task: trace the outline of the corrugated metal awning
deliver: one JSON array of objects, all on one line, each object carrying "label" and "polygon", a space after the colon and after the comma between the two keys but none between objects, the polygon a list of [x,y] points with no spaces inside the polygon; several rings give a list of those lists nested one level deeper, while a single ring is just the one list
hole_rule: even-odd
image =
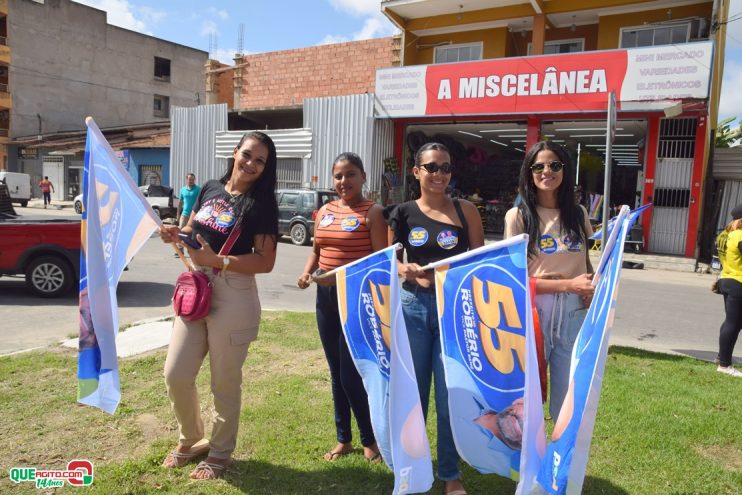
[{"label": "corrugated metal awning", "polygon": [[742,180],[742,147],[734,148],[715,148],[713,160],[713,178],[719,180]]},{"label": "corrugated metal awning", "polygon": [[[302,128],[296,129],[266,130],[257,130],[269,136],[275,142],[277,153],[277,158],[310,158],[312,149],[312,129]],[[231,158],[235,148],[244,134],[250,132],[249,130],[241,130],[237,131],[221,131],[216,133],[216,158]]]}]

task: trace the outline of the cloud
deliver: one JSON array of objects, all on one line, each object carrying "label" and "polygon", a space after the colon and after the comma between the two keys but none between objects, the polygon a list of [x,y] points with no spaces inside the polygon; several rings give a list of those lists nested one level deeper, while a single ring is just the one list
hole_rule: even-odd
[{"label": "cloud", "polygon": [[350,41],[350,38],[340,35],[336,35],[328,34],[317,44],[319,45],[332,44],[346,42]]},{"label": "cloud", "polygon": [[214,7],[209,7],[207,10],[208,13],[222,20],[227,20],[228,18],[228,13],[227,11],[222,9],[218,9]]},{"label": "cloud", "polygon": [[150,35],[152,34],[147,25],[147,20],[154,22],[155,9],[140,9],[143,19],[137,17],[132,10],[133,8],[127,0],[76,0],[80,3],[105,11],[107,14],[107,23],[127,29]]},{"label": "cloud", "polygon": [[138,12],[140,12],[146,23],[151,24],[159,24],[161,20],[166,17],[167,13],[150,7],[144,6],[135,7]]},{"label": "cloud", "polygon": [[[234,65],[234,57],[237,52],[237,48],[231,48],[227,49],[217,49],[215,53],[210,54],[210,57],[217,60],[222,63],[230,65]],[[243,56],[251,53],[249,52],[243,52]]]},{"label": "cloud", "polygon": [[201,22],[200,33],[202,36],[206,36],[210,34],[219,34],[219,31],[215,22],[210,20],[205,20]]},{"label": "cloud", "polygon": [[339,43],[352,40],[356,41],[393,35],[397,33],[397,29],[381,12],[378,0],[329,0],[331,4],[336,10],[355,17],[366,17],[363,25],[361,29],[351,35],[335,34],[328,34],[321,40],[319,44]]},{"label": "cloud", "polygon": [[380,9],[380,2],[377,0],[330,0],[331,5],[336,9],[343,12],[358,16],[381,14]]}]

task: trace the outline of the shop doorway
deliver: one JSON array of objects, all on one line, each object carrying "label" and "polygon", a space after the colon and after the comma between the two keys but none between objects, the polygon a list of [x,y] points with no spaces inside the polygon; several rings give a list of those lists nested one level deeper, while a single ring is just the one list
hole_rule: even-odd
[{"label": "shop doorway", "polygon": [[449,187],[451,196],[467,199],[478,207],[486,233],[502,234],[504,230],[504,215],[513,205],[517,195],[518,175],[525,151],[527,125],[525,121],[515,122],[444,123],[411,125],[406,128],[404,157],[405,169],[405,197],[410,200],[419,197],[419,187],[412,174],[415,153],[426,142],[439,142],[449,148],[454,169]]}]

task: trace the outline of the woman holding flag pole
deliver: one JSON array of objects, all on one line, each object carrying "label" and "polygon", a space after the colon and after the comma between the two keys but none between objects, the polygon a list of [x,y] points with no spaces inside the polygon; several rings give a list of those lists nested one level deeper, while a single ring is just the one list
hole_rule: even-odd
[{"label": "woman holding flag pole", "polygon": [[[189,222],[182,230],[177,226],[162,226],[160,238],[167,243],[181,242],[179,233],[190,235],[184,245],[196,269],[206,274],[212,286],[210,311],[203,319],[191,320],[176,315],[164,369],[168,393],[178,424],[179,444],[168,454],[163,463],[166,468],[180,467],[208,452],[208,457],[197,465],[190,475],[192,479],[206,480],[222,477],[231,461],[231,455],[236,445],[241,403],[242,368],[251,342],[257,338],[261,310],[254,274],[271,272],[275,263],[278,229],[278,210],[275,197],[277,159],[275,146],[270,137],[260,132],[250,132],[243,136],[228,163],[228,169],[223,178],[205,183],[195,202]],[[207,352],[210,360],[211,382],[215,412],[210,441],[204,440],[204,429],[195,381]]]},{"label": "woman holding flag pole", "polygon": [[391,207],[385,213],[389,227],[389,243],[402,243],[408,262],[403,264],[400,250],[399,274],[404,280],[400,292],[403,313],[408,334],[423,412],[427,419],[431,379],[433,377],[437,419],[437,442],[438,476],[445,484],[444,493],[448,495],[465,495],[458,465],[460,458],[455,446],[450,424],[447,391],[441,351],[441,343],[434,282],[432,270],[422,270],[423,266],[484,245],[484,234],[480,216],[475,206],[471,202],[451,198],[446,192],[453,170],[449,150],[441,143],[427,143],[420,148],[415,157],[413,173],[420,186],[421,198]]},{"label": "woman holding flag pole", "polygon": [[366,180],[363,163],[356,153],[346,152],[340,154],[335,160],[332,167],[333,180],[339,199],[328,203],[320,209],[316,216],[313,248],[297,283],[298,287],[306,289],[314,279],[317,285],[316,314],[319,334],[330,371],[335,417],[337,444],[324,454],[324,459],[330,462],[353,452],[351,424],[351,410],[356,419],[360,433],[364,458],[370,462],[379,462],[381,458],[372,427],[367,396],[362,379],[352,359],[342,328],[334,274],[316,278],[313,274],[319,266],[320,273],[327,272],[362,258],[386,247],[386,230],[381,207],[363,197],[363,186]]},{"label": "woman holding flag pole", "polygon": [[573,172],[569,156],[563,147],[553,142],[543,141],[532,146],[527,152],[522,164],[519,181],[519,192],[523,200],[520,205],[509,210],[505,217],[505,238],[524,233],[529,235],[528,251],[529,255],[528,270],[536,291],[535,304],[544,338],[545,357],[550,367],[550,415],[556,421],[567,390],[572,350],[594,291],[591,268],[586,241],[593,233],[586,210],[575,202]]}]

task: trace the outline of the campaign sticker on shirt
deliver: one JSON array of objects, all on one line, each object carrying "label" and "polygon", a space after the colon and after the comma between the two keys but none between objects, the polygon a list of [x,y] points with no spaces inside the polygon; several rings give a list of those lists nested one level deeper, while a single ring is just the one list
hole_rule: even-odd
[{"label": "campaign sticker on shirt", "polygon": [[437,238],[437,242],[440,247],[447,250],[452,249],[458,244],[458,235],[451,230],[443,230],[438,234]]},{"label": "campaign sticker on shirt", "polygon": [[350,232],[355,230],[360,224],[359,219],[355,216],[348,216],[343,219],[341,223],[341,227],[343,231]]},{"label": "campaign sticker on shirt", "polygon": [[428,234],[427,230],[422,227],[414,227],[409,233],[408,237],[408,241],[411,246],[421,246],[427,242],[428,238]]},{"label": "campaign sticker on shirt", "polygon": [[553,236],[549,235],[542,235],[539,239],[539,248],[542,253],[547,254],[553,254],[558,250],[558,245],[556,240]]},{"label": "campaign sticker on shirt", "polygon": [[319,227],[326,227],[332,224],[335,218],[333,214],[329,213],[329,214],[324,215],[319,223]]},{"label": "campaign sticker on shirt", "polygon": [[582,247],[582,240],[578,237],[573,237],[568,235],[563,238],[564,245],[568,247],[567,248],[569,252],[580,252]]}]

